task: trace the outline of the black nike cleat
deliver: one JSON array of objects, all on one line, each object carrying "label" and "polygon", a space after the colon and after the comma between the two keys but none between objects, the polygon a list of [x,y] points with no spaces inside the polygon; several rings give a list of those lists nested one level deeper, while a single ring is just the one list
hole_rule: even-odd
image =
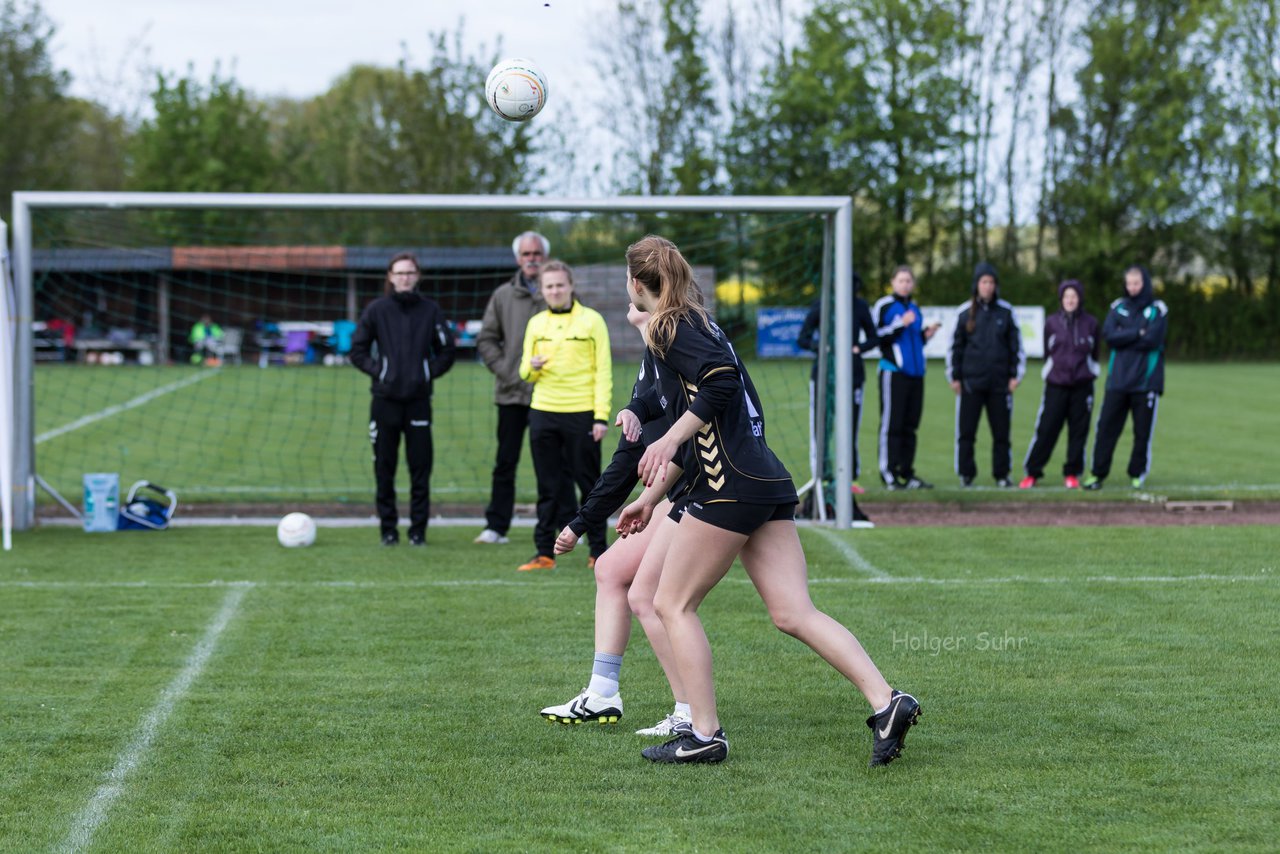
[{"label": "black nike cleat", "polygon": [[723,729],[718,729],[710,742],[702,742],[694,734],[691,726],[681,723],[675,727],[674,732],[676,737],[660,745],[651,746],[642,750],[642,756],[652,762],[668,764],[687,763],[718,763],[724,761],[727,757],[729,745]]},{"label": "black nike cleat", "polygon": [[870,716],[866,723],[873,733],[873,748],[870,763],[871,767],[886,765],[899,757],[904,747],[904,743],[907,732],[919,719],[921,712],[919,704],[913,696],[896,690],[892,694],[889,706],[879,714]]}]

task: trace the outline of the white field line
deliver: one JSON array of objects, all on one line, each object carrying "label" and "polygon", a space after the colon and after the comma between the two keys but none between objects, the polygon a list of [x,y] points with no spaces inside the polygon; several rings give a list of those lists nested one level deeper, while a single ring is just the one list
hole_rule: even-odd
[{"label": "white field line", "polygon": [[864,558],[858,551],[854,545],[831,530],[824,527],[813,526],[806,529],[819,535],[838,550],[854,568],[873,579],[883,581],[892,578],[889,574],[879,569]]},{"label": "white field line", "polygon": [[77,815],[67,836],[60,847],[60,851],[80,851],[89,847],[98,828],[103,824],[112,805],[123,792],[127,776],[141,763],[160,729],[168,718],[177,702],[183,698],[208,661],[222,632],[234,617],[245,594],[254,584],[241,581],[229,590],[220,609],[187,659],[182,670],[161,694],[157,703],[142,720],[134,736],[83,810]]},{"label": "white field line", "polygon": [[104,419],[143,405],[161,396],[181,389],[215,375],[217,371],[203,371],[194,375],[154,389],[124,403],[110,406],[43,433],[37,435],[34,440],[37,445]]},{"label": "white field line", "polygon": [[[540,580],[481,579],[384,581],[350,580],[263,582],[230,581],[194,582],[117,581],[109,582],[0,581],[0,589],[63,590],[124,589],[184,589],[252,587],[256,589],[371,590],[389,590],[451,588],[483,588],[506,587],[530,589],[544,588],[582,588],[582,583],[544,578]],[[1098,575],[1074,577],[1040,577],[1021,575],[993,577],[937,578],[919,577],[810,577],[809,583],[815,585],[858,585],[981,586],[1022,584],[1053,585],[1089,584],[1152,585],[1209,583],[1274,582],[1280,579],[1275,568],[1265,568],[1255,574],[1235,574],[1150,575],[1130,576]],[[751,584],[750,579],[733,573],[724,580],[728,583]]]}]

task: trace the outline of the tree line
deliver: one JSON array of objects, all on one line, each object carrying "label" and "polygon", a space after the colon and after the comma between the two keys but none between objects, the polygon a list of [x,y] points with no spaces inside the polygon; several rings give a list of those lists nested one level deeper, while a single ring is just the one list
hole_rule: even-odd
[{"label": "tree line", "polygon": [[[855,265],[877,291],[898,263],[913,264],[929,302],[959,302],[968,295],[974,263],[988,259],[1000,266],[1003,295],[1017,302],[1052,304],[1053,284],[1065,277],[1085,282],[1087,307],[1098,313],[1119,293],[1123,268],[1137,262],[1150,268],[1176,317],[1171,346],[1188,355],[1268,357],[1280,348],[1280,0],[735,0],[713,21],[696,0],[620,0],[598,21],[601,49],[592,62],[605,90],[628,92],[627,113],[562,127],[505,123],[486,110],[477,85],[496,56],[469,56],[459,34],[432,34],[425,63],[352,67],[323,93],[307,99],[257,98],[229,75],[155,74],[145,118],[131,119],[69,94],[70,76],[49,57],[54,26],[36,1],[5,0],[0,15],[0,203],[7,218],[11,192],[18,189],[416,193],[523,193],[572,180],[612,193],[848,194],[855,203]],[[379,227],[371,218],[336,214],[321,225],[333,242],[365,240]],[[580,149],[585,127],[608,135],[609,163],[593,165]]]}]

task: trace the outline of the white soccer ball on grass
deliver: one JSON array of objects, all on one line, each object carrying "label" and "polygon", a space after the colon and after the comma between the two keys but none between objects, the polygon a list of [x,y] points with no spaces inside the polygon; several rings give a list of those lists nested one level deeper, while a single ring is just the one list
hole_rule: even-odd
[{"label": "white soccer ball on grass", "polygon": [[277,527],[277,537],[280,544],[287,548],[311,546],[315,541],[317,529],[314,521],[308,514],[298,512],[288,514],[281,519]]},{"label": "white soccer ball on grass", "polygon": [[488,75],[485,87],[486,102],[502,118],[511,121],[525,121],[534,117],[545,105],[547,94],[546,77],[535,63],[527,59],[511,58],[498,62]]}]

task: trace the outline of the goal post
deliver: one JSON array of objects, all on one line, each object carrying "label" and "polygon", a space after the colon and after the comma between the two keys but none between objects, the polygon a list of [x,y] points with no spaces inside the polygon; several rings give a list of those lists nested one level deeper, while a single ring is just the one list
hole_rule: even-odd
[{"label": "goal post", "polygon": [[[819,292],[823,301],[823,340],[833,340],[835,383],[824,383],[827,360],[819,360],[819,390],[833,385],[835,407],[834,494],[837,527],[849,528],[852,517],[852,320],[852,200],[846,196],[712,196],[573,198],[538,196],[315,194],[20,192],[13,195],[13,267],[15,296],[14,351],[11,365],[6,368],[14,380],[14,428],[7,456],[12,460],[14,523],[18,530],[30,528],[35,522],[37,469],[35,344],[32,324],[36,319],[36,250],[45,243],[36,216],[64,212],[242,212],[326,212],[336,215],[435,215],[445,213],[464,215],[583,215],[604,214],[656,218],[684,215],[799,215],[821,218],[822,227]],[[165,307],[169,296],[162,276],[157,300]],[[99,245],[91,234],[78,242],[86,247]],[[798,485],[806,481],[804,472],[792,470]],[[354,289],[348,290],[346,305],[354,305]],[[680,232],[667,234],[683,248]],[[822,472],[813,481],[821,490]]]}]

